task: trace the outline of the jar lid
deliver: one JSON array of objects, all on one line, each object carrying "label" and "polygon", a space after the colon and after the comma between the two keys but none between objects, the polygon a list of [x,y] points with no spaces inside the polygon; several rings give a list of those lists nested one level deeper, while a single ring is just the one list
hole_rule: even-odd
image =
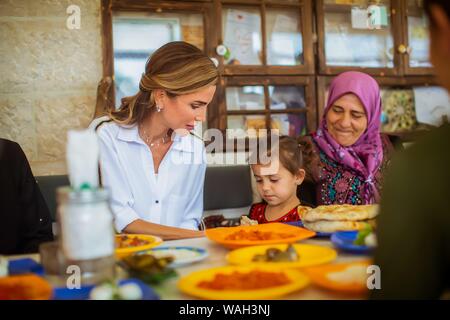
[{"label": "jar lid", "polygon": [[58,203],[70,202],[81,203],[86,203],[106,201],[108,200],[108,190],[103,188],[86,189],[80,190],[75,190],[69,186],[59,187],[57,190],[57,199]]}]

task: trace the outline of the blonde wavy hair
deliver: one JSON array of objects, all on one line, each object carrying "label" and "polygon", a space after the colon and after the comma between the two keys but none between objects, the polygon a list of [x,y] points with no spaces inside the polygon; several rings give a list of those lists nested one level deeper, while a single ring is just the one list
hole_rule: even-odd
[{"label": "blonde wavy hair", "polygon": [[161,89],[165,91],[170,98],[174,98],[180,95],[192,93],[217,83],[219,76],[218,70],[210,58],[206,55],[198,48],[188,43],[180,41],[165,44],[153,53],[153,55],[146,61],[145,72],[140,79],[139,90],[135,95],[122,98],[119,109],[110,111],[109,116],[115,123],[126,125],[140,124],[154,108],[156,104],[154,94],[154,90]]}]

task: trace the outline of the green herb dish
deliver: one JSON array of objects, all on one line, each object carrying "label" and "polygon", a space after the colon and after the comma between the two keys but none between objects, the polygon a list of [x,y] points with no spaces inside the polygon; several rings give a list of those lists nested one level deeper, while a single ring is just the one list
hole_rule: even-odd
[{"label": "green herb dish", "polygon": [[175,259],[171,256],[158,258],[150,254],[137,254],[135,255],[129,256],[122,259],[119,263],[128,273],[131,277],[139,279],[149,284],[158,284],[164,281],[169,278],[173,277],[177,275],[176,271],[168,266]]},{"label": "green herb dish", "polygon": [[373,231],[373,229],[371,225],[370,224],[366,224],[365,228],[359,231],[356,238],[353,243],[353,244],[362,246],[366,245],[366,243],[365,241],[367,236],[369,236]]}]

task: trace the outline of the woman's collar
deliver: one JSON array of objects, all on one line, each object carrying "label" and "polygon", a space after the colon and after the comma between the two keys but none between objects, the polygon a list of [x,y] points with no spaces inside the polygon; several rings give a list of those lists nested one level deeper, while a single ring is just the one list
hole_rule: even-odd
[{"label": "woman's collar", "polygon": [[[135,142],[141,144],[146,144],[139,135],[138,128],[137,124],[130,126],[119,126],[119,132],[117,138],[120,140],[128,142]],[[193,152],[194,148],[193,149],[194,139],[190,134],[186,135],[181,135],[177,133],[173,133],[172,138],[173,142],[172,149],[187,152]]]}]

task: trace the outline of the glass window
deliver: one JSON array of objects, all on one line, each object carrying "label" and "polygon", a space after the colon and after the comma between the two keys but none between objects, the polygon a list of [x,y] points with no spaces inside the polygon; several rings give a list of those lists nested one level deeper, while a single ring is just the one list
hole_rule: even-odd
[{"label": "glass window", "polygon": [[271,128],[279,130],[281,135],[287,135],[297,137],[295,136],[304,135],[307,133],[307,129],[306,114],[304,113],[300,113],[296,114],[271,114]]},{"label": "glass window", "polygon": [[266,14],[267,52],[267,65],[299,65],[304,63],[301,28],[298,9],[291,10],[283,9],[267,9]]},{"label": "glass window", "polygon": [[[231,115],[233,116],[228,116],[227,121],[227,129],[233,130],[234,137],[238,138],[242,138],[247,136],[246,130],[251,129],[255,129],[258,134],[258,130],[263,129],[267,129],[265,115]],[[227,131],[227,136],[230,136],[230,131]]]},{"label": "glass window", "polygon": [[265,110],[264,95],[264,86],[244,86],[242,87],[226,87],[226,98],[227,110],[231,111],[236,110]]},{"label": "glass window", "polygon": [[120,102],[121,97],[133,95],[137,92],[141,76],[145,69],[145,64],[149,56],[157,49],[168,42],[182,40],[190,43],[198,47],[203,50],[204,37],[203,34],[203,18],[201,14],[156,13],[143,14],[137,13],[116,13],[113,17],[113,27],[114,65],[116,93],[116,101]]},{"label": "glass window", "polygon": [[223,33],[224,45],[228,48],[228,53],[224,56],[226,64],[243,65],[262,65],[261,17],[259,8],[241,8],[237,9],[231,8],[225,8],[223,11]]},{"label": "glass window", "polygon": [[270,110],[291,109],[298,109],[306,107],[305,94],[305,88],[301,86],[269,86],[270,106]]},{"label": "glass window", "polygon": [[[374,1],[367,0],[355,1],[342,1],[325,1],[325,46],[326,64],[330,66],[384,67],[393,68],[394,50],[393,39],[390,20],[390,0]],[[380,20],[383,24],[378,28],[371,29],[369,22],[369,6],[377,2],[380,14]]]},{"label": "glass window", "polygon": [[409,55],[409,61],[410,67],[431,67],[431,63],[429,61],[429,47],[428,22],[423,7],[423,1],[413,0],[408,0],[408,15],[407,19],[408,23],[408,35],[410,52]]}]

